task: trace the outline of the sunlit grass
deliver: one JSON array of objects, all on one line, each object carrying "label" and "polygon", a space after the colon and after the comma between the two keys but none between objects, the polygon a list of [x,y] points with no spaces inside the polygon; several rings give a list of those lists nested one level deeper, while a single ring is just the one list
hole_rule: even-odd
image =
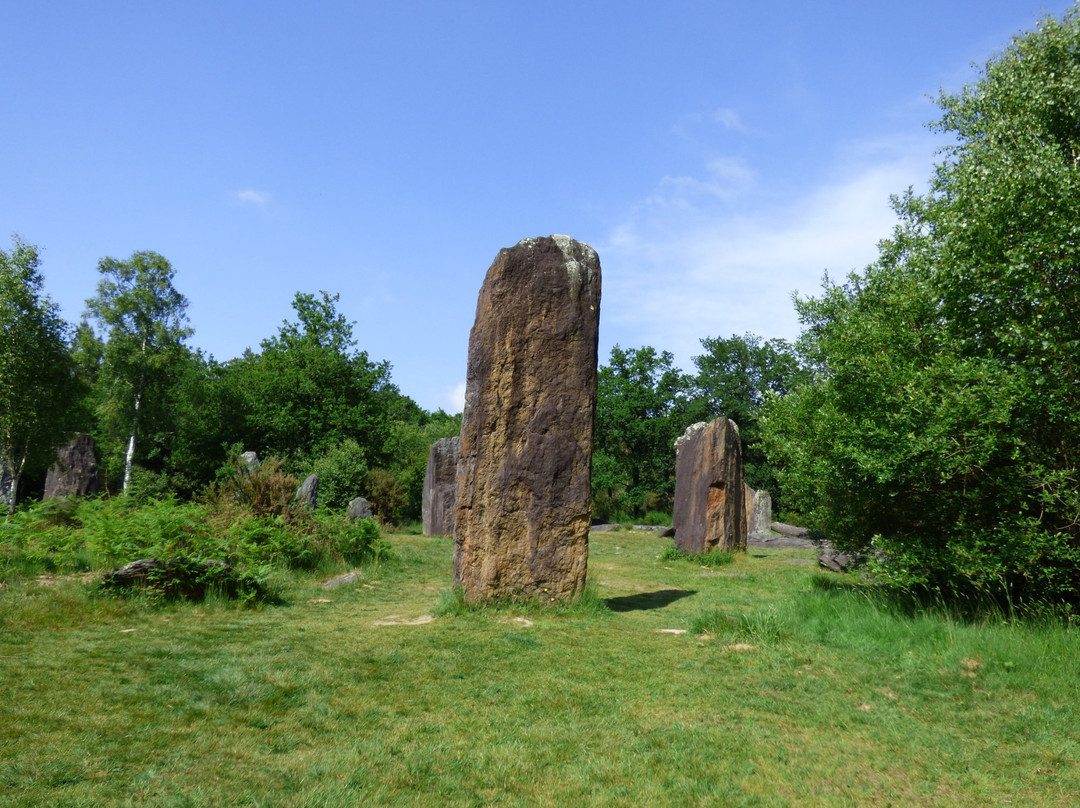
[{"label": "sunlit grass", "polygon": [[429,805],[654,806],[1073,805],[1080,790],[1080,685],[1075,666],[1080,647],[1076,629],[992,619],[979,623],[892,608],[860,588],[828,584],[848,579],[816,572],[807,551],[753,549],[716,568],[661,557],[670,540],[625,530],[591,537],[589,602],[571,608],[505,603],[495,608],[467,608],[452,595],[449,539],[389,535],[394,554],[345,586],[323,589],[330,572],[276,572],[273,583],[283,603],[243,609],[222,599],[193,604],[93,597],[80,578],[10,578],[0,591],[0,805],[202,806]]}]

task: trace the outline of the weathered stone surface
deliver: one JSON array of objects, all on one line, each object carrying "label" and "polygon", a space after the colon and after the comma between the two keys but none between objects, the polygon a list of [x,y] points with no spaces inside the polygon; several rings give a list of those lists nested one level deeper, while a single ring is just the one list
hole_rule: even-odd
[{"label": "weathered stone surface", "polygon": [[478,298],[476,321],[471,331],[456,507],[454,577],[469,602],[520,594],[564,601],[577,595],[585,584],[591,507],[590,475],[597,378],[597,348],[601,283],[600,261],[591,247],[563,235],[525,240],[499,252],[488,271]]},{"label": "weathered stone surface", "polygon": [[676,486],[673,517],[675,547],[686,553],[698,553],[716,550],[745,550],[747,538],[741,446],[737,425],[729,419],[721,417],[710,422],[693,424],[676,442]]},{"label": "weathered stone surface", "polygon": [[762,489],[754,491],[752,501],[747,507],[747,522],[748,526],[747,535],[752,536],[770,532],[770,526],[772,522],[772,505],[771,494],[767,491]]},{"label": "weathered stone surface", "polygon": [[233,568],[225,562],[214,559],[199,560],[143,558],[108,572],[102,577],[102,586],[107,589],[139,588],[146,585],[148,577],[152,572],[158,575],[157,585],[167,596],[199,600],[215,589],[226,595],[236,595],[237,582]]},{"label": "weathered stone surface", "polygon": [[856,565],[856,559],[851,555],[847,553],[837,551],[830,542],[825,541],[820,545],[818,555],[818,564],[824,568],[840,573],[850,572]]},{"label": "weathered stone surface", "polygon": [[260,462],[257,453],[254,451],[246,451],[241,454],[240,458],[242,466],[249,474],[260,466]]},{"label": "weathered stone surface", "polygon": [[57,461],[48,469],[43,497],[48,500],[69,497],[79,497],[97,494],[99,490],[99,481],[94,442],[91,436],[80,433],[68,444],[57,452]]},{"label": "weathered stone surface", "polygon": [[457,474],[458,461],[461,455],[461,436],[439,439],[430,447],[422,498],[423,535],[453,535],[456,518]]},{"label": "weathered stone surface", "polygon": [[317,475],[312,472],[303,482],[296,492],[294,498],[294,502],[299,502],[307,506],[309,509],[314,510],[317,504],[318,486],[319,481]]},{"label": "weathered stone surface", "polygon": [[801,538],[806,538],[809,534],[809,529],[804,527],[795,526],[779,522],[771,522],[769,526],[771,531],[790,537]]},{"label": "weathered stone surface", "polygon": [[368,518],[372,518],[373,514],[369,501],[362,497],[357,497],[349,502],[347,512],[347,518],[351,521]]}]

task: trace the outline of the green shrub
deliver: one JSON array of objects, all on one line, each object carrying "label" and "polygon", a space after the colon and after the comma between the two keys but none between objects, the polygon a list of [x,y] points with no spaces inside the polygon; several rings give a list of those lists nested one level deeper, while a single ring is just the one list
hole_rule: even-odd
[{"label": "green shrub", "polygon": [[373,519],[368,518],[347,523],[339,532],[337,540],[337,549],[344,560],[351,564],[357,564],[372,558],[378,559],[381,551],[381,533],[377,522]]},{"label": "green shrub", "polygon": [[672,522],[672,514],[656,510],[647,512],[643,519],[641,524],[649,526],[671,526]]},{"label": "green shrub", "polygon": [[367,461],[367,452],[354,439],[347,439],[318,458],[314,463],[313,472],[319,477],[319,504],[321,508],[338,511],[344,510],[350,501],[364,492],[369,468]]}]

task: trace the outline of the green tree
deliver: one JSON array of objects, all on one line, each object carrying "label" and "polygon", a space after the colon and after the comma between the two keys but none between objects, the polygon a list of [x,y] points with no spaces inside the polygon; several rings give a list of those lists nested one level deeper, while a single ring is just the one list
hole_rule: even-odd
[{"label": "green tree", "polygon": [[639,516],[652,509],[669,509],[674,492],[674,441],[690,424],[704,416],[704,410],[694,402],[692,379],[673,366],[673,357],[667,350],[658,354],[652,347],[624,350],[615,345],[608,365],[599,368],[592,479],[594,516],[607,519],[623,510]]},{"label": "green tree", "polygon": [[44,294],[38,249],[15,236],[11,252],[0,251],[0,416],[0,502],[10,514],[15,505],[21,478],[28,471],[48,465],[57,446],[70,436],[72,408],[80,391],[65,341],[67,327],[59,315],[57,306]]},{"label": "green tree", "polygon": [[249,353],[230,364],[228,372],[246,417],[241,438],[245,446],[265,455],[271,454],[290,459],[290,467],[301,473],[319,456],[352,438],[363,456],[355,458],[373,468],[384,461],[389,429],[388,413],[400,394],[391,383],[389,362],[372,363],[365,352],[357,350],[351,323],[335,309],[339,296],[321,292],[321,297],[297,292],[293,302],[298,321],[284,321],[277,336],[262,341],[260,354]]},{"label": "green tree", "polygon": [[729,338],[705,338],[700,341],[706,353],[692,358],[697,370],[695,384],[706,418],[710,419],[723,415],[738,423],[741,438],[746,482],[754,488],[770,490],[775,507],[780,507],[782,497],[775,475],[766,460],[760,437],[759,417],[762,405],[770,395],[783,396],[801,380],[803,372],[793,346],[781,338],[763,341],[761,337],[748,333],[742,336],[733,335]]},{"label": "green tree", "polygon": [[[100,325],[105,341],[96,383],[96,401],[108,468],[115,467],[122,456],[123,490],[128,491],[141,433],[148,435],[171,430],[169,393],[176,368],[188,356],[184,341],[193,332],[186,325],[187,300],[173,286],[174,270],[166,259],[156,252],[135,252],[126,262],[107,257],[98,262],[99,280],[96,296],[87,301],[87,311]],[[154,453],[144,450],[142,454],[148,457]]]},{"label": "green tree", "polygon": [[908,194],[894,202],[901,219],[892,237],[881,244],[878,261],[840,286],[826,282],[822,296],[798,302],[805,330],[799,345],[815,375],[814,382],[767,406],[766,435],[770,454],[784,466],[784,490],[800,499],[819,525],[849,547],[879,549],[884,574],[897,581],[940,590],[975,590],[1023,599],[1054,598],[1080,603],[1080,358],[1080,12],[1075,7],[1060,20],[1046,19],[988,63],[976,83],[938,99],[944,113],[935,127],[958,138],[934,173],[927,195]]}]

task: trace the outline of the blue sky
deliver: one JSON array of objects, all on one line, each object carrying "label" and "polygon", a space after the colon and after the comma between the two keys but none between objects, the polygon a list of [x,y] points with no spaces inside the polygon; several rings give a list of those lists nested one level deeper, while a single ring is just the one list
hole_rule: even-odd
[{"label": "blue sky", "polygon": [[224,361],[276,333],[297,291],[337,293],[363,351],[392,365],[395,384],[425,408],[459,411],[477,292],[495,253],[523,238],[563,232],[594,246],[603,264],[600,362],[615,344],[671,350],[687,370],[702,338],[750,333],[791,339],[799,330],[790,295],[814,293],[825,270],[838,277],[871,261],[894,221],[888,195],[924,186],[943,139],[927,130],[939,89],[957,91],[1016,34],[1072,5],[1046,0],[912,0],[906,3],[683,0],[660,2],[276,2],[8,2],[1,5],[0,244],[16,233],[41,248],[46,290],[73,323],[96,288],[98,259],[152,249],[171,260],[195,333],[189,343]]}]

